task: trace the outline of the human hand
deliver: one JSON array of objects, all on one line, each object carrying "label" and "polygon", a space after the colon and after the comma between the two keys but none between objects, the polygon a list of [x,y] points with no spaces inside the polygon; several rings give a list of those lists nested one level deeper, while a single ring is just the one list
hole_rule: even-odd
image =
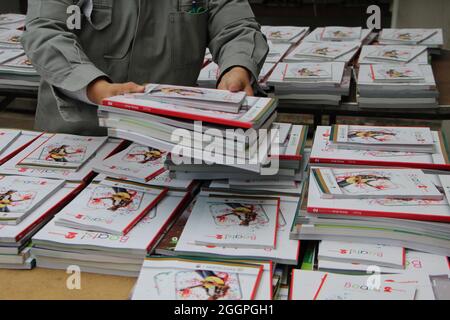
[{"label": "human hand", "polygon": [[253,96],[254,92],[251,83],[251,76],[250,72],[246,69],[242,67],[233,67],[226,73],[222,77],[217,89],[226,90],[233,92],[245,91],[248,96]]},{"label": "human hand", "polygon": [[145,87],[132,82],[115,84],[111,83],[104,79],[97,79],[92,82],[88,85],[87,92],[87,96],[90,101],[98,105],[101,104],[104,99],[114,96],[121,95],[129,93],[144,93]]}]

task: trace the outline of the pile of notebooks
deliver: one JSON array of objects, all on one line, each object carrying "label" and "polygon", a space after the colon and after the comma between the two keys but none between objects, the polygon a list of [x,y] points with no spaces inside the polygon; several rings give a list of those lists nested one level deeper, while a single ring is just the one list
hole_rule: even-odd
[{"label": "pile of notebooks", "polygon": [[376,36],[372,32],[372,30],[368,29],[363,29],[360,27],[349,27],[331,26],[323,27],[317,28],[304,38],[302,42],[328,42],[332,41],[337,42],[359,42],[363,44],[368,44],[372,42]]},{"label": "pile of notebooks", "polygon": [[411,45],[413,46],[417,45],[426,46],[432,54],[439,54],[444,44],[443,29],[416,29],[410,28],[408,29],[383,29],[380,34],[378,40],[379,43],[385,45]]},{"label": "pile of notebooks", "polygon": [[358,89],[358,103],[361,108],[398,108],[402,109],[421,108],[436,108],[439,106],[438,101],[439,93],[434,76],[432,66],[424,64],[423,65],[413,64],[403,65],[383,64],[366,64],[360,66],[357,83]]},{"label": "pile of notebooks", "polygon": [[351,71],[347,69],[345,62],[305,62],[301,63],[279,63],[272,72],[267,80],[267,84],[274,87],[274,95],[285,102],[310,105],[338,105],[343,97],[349,95],[351,78]]},{"label": "pile of notebooks", "polygon": [[26,15],[17,14],[0,14],[0,30],[8,30],[23,29],[25,26]]},{"label": "pile of notebooks", "polygon": [[408,64],[429,64],[429,57],[427,49],[425,46],[389,45],[368,45],[363,47],[358,62],[359,65],[370,64],[390,64],[400,66]]}]

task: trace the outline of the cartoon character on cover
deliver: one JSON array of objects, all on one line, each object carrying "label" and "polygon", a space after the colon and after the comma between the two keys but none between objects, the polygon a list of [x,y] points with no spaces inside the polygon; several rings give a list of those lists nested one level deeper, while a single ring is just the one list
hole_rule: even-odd
[{"label": "cartoon character on cover", "polygon": [[372,185],[372,182],[377,182],[381,180],[388,181],[390,181],[390,179],[391,178],[382,176],[369,174],[367,175],[356,175],[345,177],[338,182],[338,184],[341,188],[345,188],[352,185],[361,186],[359,185],[364,185],[372,188],[379,189],[379,187]]},{"label": "cartoon character on cover", "polygon": [[387,76],[391,78],[402,78],[406,77],[407,79],[408,75],[406,73],[398,71],[399,70],[392,69],[390,69],[386,71]]},{"label": "cartoon character on cover", "polygon": [[18,36],[14,36],[10,38],[9,41],[9,42],[14,43],[20,43],[20,37]]},{"label": "cartoon character on cover", "polygon": [[319,76],[320,70],[317,70],[315,71],[308,68],[302,68],[298,70],[298,74],[303,77],[315,77]]},{"label": "cartoon character on cover", "polygon": [[332,52],[336,52],[338,50],[332,50],[328,47],[320,47],[322,48],[318,48],[314,50],[315,55],[316,54],[325,56]]},{"label": "cartoon character on cover", "polygon": [[356,139],[354,138],[367,140],[372,139],[382,142],[387,140],[385,136],[389,136],[393,137],[397,135],[394,132],[382,131],[368,130],[370,131],[353,131],[349,132],[348,137],[350,139]]},{"label": "cartoon character on cover", "polygon": [[257,217],[257,213],[255,210],[255,206],[253,205],[237,204],[229,204],[227,205],[231,207],[231,212],[218,216],[218,219],[224,220],[227,216],[233,216],[237,217],[240,221],[240,225],[245,226],[249,226],[251,222],[255,221]]},{"label": "cartoon character on cover", "polygon": [[138,192],[125,189],[126,188],[113,187],[114,192],[111,196],[99,198],[95,198],[94,201],[107,200],[111,200],[112,204],[112,206],[108,208],[108,210],[113,211],[117,211],[117,210],[125,208],[131,204],[132,204],[137,193]]},{"label": "cartoon character on cover", "polygon": [[155,161],[161,158],[165,153],[165,152],[159,150],[154,148],[148,147],[147,150],[137,153],[131,153],[130,152],[129,157],[143,157],[143,159],[138,163],[144,164]]},{"label": "cartoon character on cover", "polygon": [[272,38],[278,39],[282,38],[282,32],[280,31],[273,31],[275,32],[271,32],[269,37]]},{"label": "cartoon character on cover", "polygon": [[202,279],[200,282],[200,284],[188,287],[181,290],[183,292],[189,292],[190,289],[199,288],[203,289],[208,297],[208,300],[217,300],[224,297],[228,294],[230,287],[227,283],[228,279],[228,275],[226,274],[222,276],[218,275],[214,271],[198,270],[195,273],[199,274]]},{"label": "cartoon character on cover", "polygon": [[344,38],[348,36],[348,33],[345,32],[341,30],[338,30],[333,32],[333,37],[336,38]]},{"label": "cartoon character on cover", "polygon": [[48,153],[46,160],[50,161],[61,162],[68,162],[67,158],[65,158],[69,155],[81,153],[83,151],[77,150],[73,151],[75,152],[69,152],[67,149],[70,147],[67,145],[62,145],[62,146],[51,149]]},{"label": "cartoon character on cover", "polygon": [[399,51],[394,49],[393,50],[389,50],[384,52],[383,55],[384,57],[397,59],[398,57],[399,59]]},{"label": "cartoon character on cover", "polygon": [[204,95],[204,92],[200,90],[188,89],[181,88],[164,87],[162,88],[154,91],[151,93],[155,93],[160,92],[166,94],[172,95],[189,96],[199,96]]},{"label": "cartoon character on cover", "polygon": [[398,35],[398,39],[400,40],[404,40],[407,41],[412,40],[412,34],[410,33],[401,33]]},{"label": "cartoon character on cover", "polygon": [[18,191],[12,190],[8,190],[8,191],[4,193],[0,193],[0,212],[8,212],[10,211],[9,206],[10,206],[15,203],[22,202],[28,200],[28,198],[18,199],[17,200],[13,199],[13,195]]}]

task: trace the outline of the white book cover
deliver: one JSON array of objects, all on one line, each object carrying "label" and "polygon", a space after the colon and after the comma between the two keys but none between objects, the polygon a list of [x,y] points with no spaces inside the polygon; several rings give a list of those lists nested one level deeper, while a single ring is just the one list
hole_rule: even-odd
[{"label": "white book cover", "polygon": [[0,154],[2,154],[17,138],[21,135],[21,131],[20,130],[6,129],[0,129]]},{"label": "white book cover", "polygon": [[372,265],[404,269],[405,267],[405,249],[400,247],[349,242],[325,241],[321,241],[319,245],[318,258],[320,260],[353,263],[364,263],[368,265]]},{"label": "white book cover", "polygon": [[190,87],[156,84],[150,84],[146,86],[146,92],[148,96],[173,101],[180,102],[183,100],[187,100],[200,101],[209,103],[230,104],[235,104],[239,105],[242,104],[246,96],[245,92],[239,92],[235,93],[225,90],[209,89],[194,87]]},{"label": "white book cover", "polygon": [[268,41],[269,47],[269,52],[267,57],[265,63],[276,63],[280,61],[285,55],[288,52],[292,45],[289,43],[273,43],[270,41]]},{"label": "white book cover", "polygon": [[425,78],[423,74],[422,70],[418,65],[402,66],[393,66],[375,65],[371,65],[372,78],[375,82],[388,83],[400,83],[421,82],[425,82]]},{"label": "white book cover", "polygon": [[189,220],[194,221],[189,225],[193,228],[185,231],[196,235],[195,244],[200,245],[210,245],[235,248],[272,249],[276,249],[277,227],[279,219],[279,208],[280,202],[279,198],[234,197],[216,196],[200,196],[197,201]]},{"label": "white book cover", "polygon": [[416,167],[424,169],[437,170],[450,170],[446,147],[440,133],[435,131],[432,132],[435,145],[435,152],[431,154],[408,152],[393,152],[358,150],[350,150],[339,148],[330,142],[331,127],[325,126],[319,126],[316,131],[310,161],[311,164],[327,165],[339,164],[337,165],[392,167],[411,167],[411,163]]},{"label": "white book cover", "polygon": [[414,29],[383,29],[379,37],[380,42],[388,41],[401,43],[412,44],[418,44],[430,38],[437,33],[437,29]]},{"label": "white book cover", "polygon": [[119,236],[101,232],[94,232],[86,231],[70,228],[56,226],[55,221],[59,216],[52,220],[33,237],[33,243],[39,247],[66,247],[69,249],[80,249],[95,250],[109,252],[121,252],[132,255],[138,255],[144,257],[156,244],[161,235],[166,229],[175,216],[181,209],[183,203],[189,195],[185,194],[182,196],[176,196],[168,195],[163,199],[125,236]]},{"label": "white book cover", "polygon": [[298,206],[300,199],[296,199],[296,201],[286,201],[284,200],[280,202],[280,208],[277,237],[277,245],[275,249],[228,248],[217,246],[201,246],[194,244],[198,235],[188,230],[195,229],[196,219],[188,220],[185,229],[178,240],[175,251],[181,254],[196,254],[209,256],[216,255],[220,257],[233,257],[243,259],[251,258],[264,259],[269,259],[279,263],[288,264],[292,265],[297,263],[299,256],[300,242],[295,240],[290,240],[289,236],[291,227],[295,219]]},{"label": "white book cover", "polygon": [[270,155],[270,157],[277,157],[281,160],[288,160],[301,161],[303,157],[303,153],[307,135],[308,133],[308,127],[300,125],[292,125],[286,137],[282,136],[280,134],[280,141],[285,141],[279,147],[279,155]]},{"label": "white book cover", "polygon": [[284,76],[284,80],[299,81],[307,81],[305,82],[314,81],[318,81],[329,80],[333,79],[333,72],[332,65],[328,63],[300,63],[298,64],[290,64],[286,65]]},{"label": "white book cover", "polygon": [[244,264],[171,258],[147,258],[144,262],[132,296],[133,300],[252,300],[255,298],[258,286],[263,270],[262,266]]},{"label": "white book cover", "polygon": [[78,169],[86,162],[93,157],[98,150],[105,144],[108,139],[107,137],[87,137],[63,134],[53,134],[50,138],[19,162],[18,165],[23,167],[32,166],[45,167]]},{"label": "white book cover", "polygon": [[127,177],[140,180],[147,181],[151,180],[166,171],[164,168],[164,163],[167,157],[168,152],[139,144],[133,143],[126,149],[108,158],[94,166],[94,170],[95,170],[101,173],[110,174],[116,177]]},{"label": "white book cover", "polygon": [[[405,268],[392,268],[380,266],[380,272],[383,273],[395,274],[404,273],[424,273],[430,276],[435,276],[450,275],[450,267],[448,259],[446,256],[437,255],[411,250],[406,250],[405,261]],[[342,262],[324,260],[319,260],[318,266],[320,270],[355,272],[366,272],[369,268],[369,264]]]},{"label": "white book cover", "polygon": [[349,199],[357,199],[362,198],[366,199],[387,198],[408,198],[431,200],[442,200],[443,196],[433,183],[421,170],[415,169],[377,169],[379,168],[353,169],[323,168],[312,168],[311,171],[322,194],[322,198]]},{"label": "white book cover", "polygon": [[115,186],[120,186],[123,182],[136,183],[143,186],[144,188],[153,187],[166,187],[172,189],[189,189],[193,185],[194,181],[190,180],[177,179],[172,177],[171,176],[169,171],[164,171],[163,173],[148,181],[144,183],[140,180],[128,177],[120,176],[111,176],[107,177],[103,183],[107,183],[108,185]]},{"label": "white book cover", "polygon": [[338,144],[372,145],[387,145],[410,146],[434,146],[433,136],[430,128],[420,127],[400,127],[378,126],[339,125],[336,125],[332,127],[331,137],[330,138],[333,143]]},{"label": "white book cover", "polygon": [[111,187],[105,185],[93,183],[85,189],[68,205],[59,213],[55,221],[56,225],[66,227],[90,231],[104,232],[116,235],[125,235],[130,232],[135,225],[154,208],[157,204],[167,193],[167,189],[155,189],[151,192],[146,193],[129,188]]},{"label": "white book cover", "polygon": [[78,184],[66,183],[62,188],[51,194],[49,198],[38,206],[18,225],[6,225],[0,224],[0,242],[5,243],[15,243],[27,237],[37,227],[44,221],[46,221],[48,217],[48,213],[50,213],[56,204],[64,203],[65,199],[69,197],[80,185]]},{"label": "white book cover", "polygon": [[14,14],[11,13],[7,14],[1,14],[0,17],[0,27],[4,25],[13,24],[20,22],[25,22],[26,18],[26,16],[21,14]]},{"label": "white book cover", "polygon": [[435,300],[430,278],[423,274],[408,274],[364,276],[346,275],[342,275],[316,271],[298,270],[294,270],[292,275],[291,284],[291,300]]},{"label": "white book cover", "polygon": [[408,63],[426,51],[428,47],[422,46],[394,46],[390,45],[388,46],[380,46],[375,50],[369,53],[366,57],[366,59],[374,60],[389,61]]},{"label": "white book cover", "polygon": [[19,56],[6,62],[1,66],[0,65],[0,70],[6,71],[10,70],[19,72],[23,74],[32,75],[37,75],[37,72],[32,64],[31,60],[25,55],[21,55]]},{"label": "white book cover", "polygon": [[0,46],[13,47],[21,47],[20,39],[21,39],[23,32],[24,31],[16,30],[0,30]]},{"label": "white book cover", "polygon": [[[407,61],[398,59],[392,59],[392,57],[395,57],[393,49],[397,52],[404,52],[411,53],[418,48],[427,48],[424,46],[414,46],[398,45],[392,46],[367,45],[362,47],[358,62],[360,65],[365,64],[383,64],[388,65],[392,64],[397,65],[413,64],[424,65],[429,65],[429,55],[427,50],[423,50],[420,54],[416,55],[411,59]],[[390,56],[390,59],[372,59],[373,56],[379,57],[384,55]],[[391,48],[390,50],[386,50],[386,48]],[[409,57],[413,57],[412,53]],[[406,56],[402,54],[401,55]]]},{"label": "white book cover", "polygon": [[22,151],[40,136],[42,133],[30,131],[21,131],[21,134],[7,147],[0,151],[0,163],[3,166],[0,166],[0,170],[5,167],[5,164],[13,157]]},{"label": "white book cover", "polygon": [[[324,28],[322,27],[318,27],[320,28],[317,28],[304,38],[303,42],[317,42],[330,41],[328,40],[324,40],[322,36],[324,33]],[[359,39],[355,39],[362,42],[364,42],[369,36],[372,32],[372,30],[370,29],[364,29],[361,31],[361,35]],[[342,39],[342,41],[347,41],[346,39]],[[354,41],[356,40],[354,39],[353,39],[349,41]],[[333,40],[336,41],[338,40]]]},{"label": "white book cover", "polygon": [[351,28],[349,27],[324,27],[322,33],[322,40],[329,41],[353,41],[358,40],[361,38],[362,32],[362,28],[360,27]]},{"label": "white book cover", "polygon": [[55,192],[64,186],[64,181],[29,177],[13,176],[0,176],[0,224],[16,224],[23,220],[27,216],[37,207],[45,201]]},{"label": "white book cover", "polygon": [[[307,205],[307,210],[310,214],[332,217],[348,216],[365,217],[377,217],[384,218],[405,219],[417,221],[446,222],[450,222],[450,208],[448,204],[448,196],[446,196],[447,201],[443,202],[439,201],[423,201],[406,199],[402,201],[399,199],[323,199],[315,179],[311,177],[309,187]],[[445,176],[439,176],[445,190],[446,185],[444,180]]]},{"label": "white book cover", "polygon": [[24,54],[24,51],[21,49],[0,49],[0,65],[5,63],[20,56]]},{"label": "white book cover", "polygon": [[312,57],[319,58],[332,61],[342,56],[359,48],[360,44],[359,42],[355,43],[356,42],[328,42],[318,43],[304,42],[299,45],[292,53],[295,57]]},{"label": "white book cover", "polygon": [[274,42],[290,42],[294,39],[300,36],[306,32],[308,28],[302,27],[280,26],[261,26],[261,30],[268,40]]}]

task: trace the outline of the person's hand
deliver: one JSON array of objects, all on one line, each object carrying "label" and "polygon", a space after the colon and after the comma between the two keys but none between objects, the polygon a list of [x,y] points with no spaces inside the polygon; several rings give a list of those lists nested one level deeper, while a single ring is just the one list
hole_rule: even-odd
[{"label": "person's hand", "polygon": [[251,76],[250,72],[246,69],[242,67],[234,67],[223,75],[217,89],[226,90],[233,92],[245,91],[248,96],[253,96],[254,94],[253,89],[251,83]]},{"label": "person's hand", "polygon": [[121,95],[129,93],[142,93],[145,91],[145,87],[132,82],[125,83],[119,84],[113,84],[104,79],[97,79],[88,85],[87,92],[87,96],[89,100],[93,103],[100,105],[104,99],[114,96]]}]

